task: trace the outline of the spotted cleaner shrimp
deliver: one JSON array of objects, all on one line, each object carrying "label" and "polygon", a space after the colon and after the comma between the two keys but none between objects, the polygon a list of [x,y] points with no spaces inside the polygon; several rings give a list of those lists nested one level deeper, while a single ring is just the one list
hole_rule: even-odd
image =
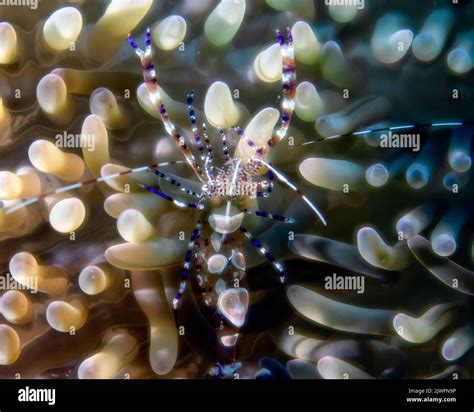
[{"label": "spotted cleaner shrimp", "polygon": [[[281,107],[282,111],[280,125],[265,145],[259,148],[237,124],[232,129],[251,148],[253,155],[246,161],[237,156],[231,157],[226,142],[226,131],[218,130],[222,140],[223,164],[216,165],[205,123],[199,131],[193,104],[193,92],[186,95],[193,134],[200,155],[197,159],[170,119],[159,91],[152,55],[150,30],[146,30],[145,51],[139,48],[133,38],[129,35],[129,42],[141,61],[145,83],[152,103],[159,112],[167,132],[179,145],[187,163],[202,183],[201,192],[197,193],[185,187],[177,180],[156,169],[156,174],[195,198],[194,202],[184,203],[152,187],[144,186],[145,189],[181,207],[199,209],[197,221],[188,244],[179,289],[172,303],[175,312],[187,286],[187,279],[193,266],[203,299],[208,308],[220,345],[217,365],[210,373],[221,377],[232,376],[240,366],[235,357],[235,348],[240,328],[245,323],[249,300],[249,295],[246,285],[246,267],[242,244],[247,238],[272,265],[280,276],[280,282],[285,283],[285,268],[261,242],[248,231],[243,224],[245,215],[250,214],[286,223],[293,223],[294,219],[264,211],[247,209],[244,202],[247,197],[267,197],[271,195],[274,177],[300,195],[305,202],[326,225],[325,219],[315,205],[281,172],[265,160],[265,155],[286,136],[295,105],[296,75],[292,36],[289,28],[286,41],[281,32],[277,31],[282,57],[282,94]],[[265,167],[268,171],[268,179],[255,181],[255,176]]]}]

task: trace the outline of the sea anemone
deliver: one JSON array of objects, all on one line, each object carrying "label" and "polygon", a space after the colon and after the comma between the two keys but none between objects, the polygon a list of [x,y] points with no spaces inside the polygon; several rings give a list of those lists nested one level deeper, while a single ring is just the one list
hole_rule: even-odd
[{"label": "sea anemone", "polygon": [[[63,1],[33,2],[0,5],[0,180],[0,377],[5,378],[325,378],[463,378],[471,376],[474,339],[472,299],[474,292],[472,221],[471,140],[474,122],[470,116],[474,39],[469,27],[474,8],[469,1],[444,6],[370,1],[219,1],[111,0],[107,2]],[[218,188],[233,182],[255,183],[236,207],[221,206],[221,196],[236,196],[235,187]],[[213,160],[221,180],[198,181]],[[148,47],[155,53],[154,66],[147,54]],[[254,168],[240,174],[241,163]],[[140,55],[138,38],[146,42]]]}]

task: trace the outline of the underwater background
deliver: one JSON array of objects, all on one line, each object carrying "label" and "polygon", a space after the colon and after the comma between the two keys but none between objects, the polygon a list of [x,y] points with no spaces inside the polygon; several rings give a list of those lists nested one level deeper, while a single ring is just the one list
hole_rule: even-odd
[{"label": "underwater background", "polygon": [[[180,304],[178,326],[172,310],[189,237],[194,227],[195,211],[179,209],[142,189],[154,176],[136,173],[55,193],[55,189],[149,164],[182,160],[178,146],[168,135],[144,88],[140,64],[127,40],[129,31],[141,45],[150,26],[156,73],[170,117],[189,140],[192,136],[185,93],[193,90],[196,117],[219,129],[239,125],[263,143],[276,122],[272,110],[280,109],[282,70],[276,30],[293,29],[297,83],[294,114],[287,137],[267,156],[270,162],[292,180],[325,216],[326,227],[295,193],[276,180],[271,197],[258,199],[258,209],[294,218],[294,225],[249,215],[247,226],[286,268],[287,282],[281,286],[273,266],[249,243],[245,243],[246,279],[250,298],[245,324],[240,328],[235,357],[241,368],[229,377],[244,379],[338,379],[471,378],[473,371],[474,322],[473,305],[474,285],[473,188],[471,178],[471,140],[473,128],[474,3],[470,1],[206,0],[2,1],[0,7],[0,378],[211,378],[219,343],[193,282]],[[171,163],[165,170],[195,187],[190,167]],[[179,189],[161,181],[162,192],[179,198]],[[228,143],[231,154],[239,145],[239,135],[229,132]],[[219,150],[219,133],[209,131],[215,152]],[[28,200],[46,192],[50,194],[28,204]],[[91,135],[95,149],[83,145]]]}]

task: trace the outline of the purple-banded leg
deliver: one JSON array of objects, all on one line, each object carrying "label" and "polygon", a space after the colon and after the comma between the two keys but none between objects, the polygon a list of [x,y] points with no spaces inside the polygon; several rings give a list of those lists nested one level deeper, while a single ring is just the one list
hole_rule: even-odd
[{"label": "purple-banded leg", "polygon": [[206,145],[207,155],[210,159],[212,162],[213,156],[213,152],[212,145],[209,139],[209,136],[207,132],[207,127],[205,123],[203,123],[202,127],[204,139]]},{"label": "purple-banded leg", "polygon": [[222,141],[222,149],[224,157],[224,162],[227,162],[231,160],[227,144],[227,139],[225,131],[223,129],[219,129],[219,131]]},{"label": "purple-banded leg", "polygon": [[259,162],[264,165],[273,172],[276,177],[283,183],[301,196],[304,202],[312,209],[326,227],[327,223],[321,212],[319,210],[297,187],[294,183],[290,181],[288,177],[287,177],[281,172],[275,168],[269,163],[262,159],[258,157],[252,157],[252,160]]},{"label": "purple-banded leg", "polygon": [[174,177],[164,173],[156,168],[155,173],[159,178],[160,178],[167,181],[174,186],[177,187],[183,192],[187,194],[195,197],[200,198],[201,196],[192,190],[182,185],[182,184],[179,180]]},{"label": "purple-banded leg", "polygon": [[140,185],[148,191],[161,197],[164,199],[169,201],[181,208],[194,208],[201,209],[205,206],[199,201],[189,202],[185,202],[175,199],[168,195],[156,189],[146,185]]},{"label": "purple-banded leg", "polygon": [[281,116],[280,125],[272,135],[265,145],[259,147],[239,128],[234,128],[237,132],[250,148],[254,150],[256,156],[263,157],[277,144],[286,137],[295,106],[295,97],[297,82],[296,69],[294,55],[294,50],[292,34],[290,28],[287,28],[287,41],[278,29],[276,33],[281,48],[282,62],[282,83]]},{"label": "purple-banded leg", "polygon": [[294,50],[292,34],[290,28],[287,28],[287,41],[285,42],[284,38],[280,31],[277,31],[277,36],[281,47],[282,63],[282,82],[281,117],[280,124],[279,126],[264,146],[257,148],[256,152],[258,156],[263,156],[267,153],[283,139],[286,137],[295,107],[295,98],[297,82],[296,69],[294,55]]},{"label": "purple-banded leg", "polygon": [[191,267],[191,263],[193,251],[195,243],[198,238],[200,234],[201,226],[201,221],[199,219],[191,235],[190,242],[189,240],[188,247],[185,257],[185,261],[182,272],[181,276],[181,280],[178,291],[173,301],[173,306],[174,310],[177,310],[178,304],[186,289],[188,274],[189,276],[189,271]]},{"label": "purple-banded leg", "polygon": [[158,167],[164,167],[170,165],[185,163],[182,161],[170,161],[151,165],[132,168],[108,175],[73,183],[48,192],[44,192],[34,197],[25,200],[5,209],[7,215],[23,207],[36,203],[40,200],[52,195],[61,193],[77,189],[81,187],[107,181],[118,177],[152,170]]},{"label": "purple-banded leg", "polygon": [[190,91],[192,92],[186,93],[186,99],[189,112],[189,117],[191,122],[192,130],[202,161],[205,161],[205,157],[204,148],[201,137],[198,129],[196,120],[196,116],[193,104],[194,98],[194,91]]},{"label": "purple-banded leg", "polygon": [[155,68],[153,63],[151,45],[151,38],[150,29],[148,28],[146,33],[145,44],[146,46],[145,51],[141,50],[130,34],[128,37],[129,43],[139,57],[141,61],[143,72],[143,76],[149,95],[150,99],[154,106],[158,111],[168,134],[178,143],[187,162],[191,167],[199,179],[203,182],[206,180],[201,165],[195,160],[194,156],[185,141],[184,137],[179,134],[174,124],[170,119],[162,98],[158,85]]},{"label": "purple-banded leg", "polygon": [[205,141],[207,154],[205,160],[205,165],[204,165],[206,173],[208,177],[208,179],[211,179],[213,175],[214,170],[213,159],[213,152],[212,145],[209,139],[208,133],[207,132],[207,128],[205,123],[204,122],[202,126],[204,141]]},{"label": "purple-banded leg", "polygon": [[285,283],[286,279],[286,275],[284,267],[280,262],[276,260],[269,250],[263,246],[261,242],[248,231],[245,227],[241,226],[240,230],[250,241],[260,254],[268,260],[279,274],[281,283]]},{"label": "purple-banded leg", "polygon": [[259,210],[254,210],[244,209],[243,212],[250,215],[254,215],[259,217],[266,218],[273,220],[291,224],[295,223],[295,219],[291,217],[290,218],[280,215],[267,212]]}]

